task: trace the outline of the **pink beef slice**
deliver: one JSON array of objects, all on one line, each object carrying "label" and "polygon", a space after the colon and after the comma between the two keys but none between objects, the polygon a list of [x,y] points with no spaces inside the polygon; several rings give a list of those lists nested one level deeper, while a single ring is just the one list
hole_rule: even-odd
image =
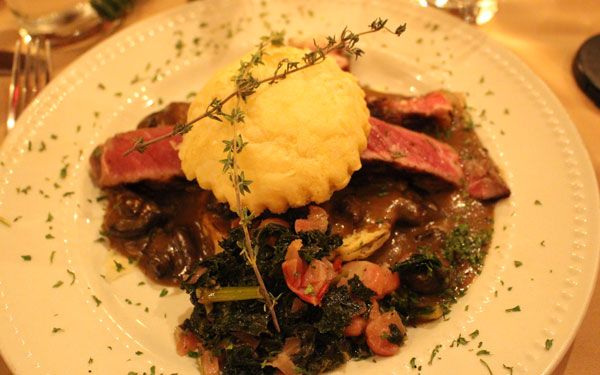
[{"label": "pink beef slice", "polygon": [[392,163],[399,168],[434,175],[456,186],[460,186],[464,180],[464,176],[458,155],[452,147],[429,136],[384,122],[372,116],[369,120],[371,127],[367,147],[361,155],[361,159],[367,161],[380,161]]},{"label": "pink beef slice", "polygon": [[177,149],[178,144],[182,141],[181,134],[150,145],[143,153],[133,152],[126,156],[122,155],[133,146],[136,139],[143,137],[145,142],[172,132],[173,126],[158,126],[158,127],[138,129],[130,132],[117,134],[96,149],[90,158],[91,167],[91,174],[99,187],[108,187],[126,183],[135,183],[143,180],[166,181],[174,177],[183,176]]},{"label": "pink beef slice", "polygon": [[443,129],[448,129],[452,126],[455,108],[465,106],[460,97],[444,91],[435,91],[422,96],[412,97],[406,97],[399,95],[383,93],[368,89],[364,89],[365,93],[365,99],[372,116],[376,117],[388,122],[417,130],[425,124],[432,123]]},{"label": "pink beef slice", "polygon": [[462,95],[444,91],[435,91],[422,96],[412,97],[383,93],[364,88],[365,96],[371,115],[393,124],[398,125],[422,132],[440,131],[449,133],[469,131],[473,133],[467,135],[469,144],[460,151],[462,168],[464,172],[467,191],[471,197],[481,200],[491,200],[504,198],[510,196],[510,189],[502,177],[497,167],[476,135],[472,130],[465,130],[473,126],[467,126],[467,120],[468,116],[465,112],[465,103]]},{"label": "pink beef slice", "polygon": [[483,147],[473,147],[469,158],[462,158],[463,169],[465,174],[466,184],[467,191],[471,197],[481,200],[488,200],[504,198],[510,196],[511,191],[501,176],[498,169]]}]

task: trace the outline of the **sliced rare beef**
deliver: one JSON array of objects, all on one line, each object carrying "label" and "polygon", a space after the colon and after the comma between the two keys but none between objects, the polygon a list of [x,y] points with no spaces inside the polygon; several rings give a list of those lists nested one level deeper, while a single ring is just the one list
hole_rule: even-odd
[{"label": "sliced rare beef", "polygon": [[[368,146],[361,156],[364,161],[378,161],[392,164],[397,168],[405,169],[419,173],[413,182],[426,190],[434,191],[446,186],[439,181],[445,181],[458,186],[465,182],[467,191],[472,197],[482,200],[499,199],[510,195],[510,190],[502,178],[499,171],[471,127],[467,126],[462,97],[445,91],[435,92],[422,96],[411,98],[365,90],[367,102],[373,116],[386,122],[371,119],[372,130],[368,140]],[[147,180],[165,181],[182,174],[176,147],[181,140],[180,136],[152,145],[143,153],[132,153],[123,159],[122,154],[132,146],[135,139],[142,137],[148,140],[170,132],[174,124],[184,122],[188,103],[172,103],[163,110],[147,116],[138,126],[146,128],[116,135],[98,148],[91,157],[92,175],[99,186],[104,187]],[[421,135],[384,122],[401,125],[432,136],[427,138]],[[452,147],[460,151],[458,164]]]},{"label": "sliced rare beef", "polygon": [[103,187],[116,186],[122,184],[139,182],[143,180],[166,181],[177,176],[183,176],[176,146],[182,141],[182,136],[178,135],[151,145],[142,153],[132,152],[126,156],[122,155],[135,144],[135,140],[142,138],[146,141],[168,134],[173,131],[173,126],[161,126],[150,128],[145,128],[115,135],[94,151],[90,158],[92,176],[98,186]]},{"label": "sliced rare beef", "polygon": [[472,145],[464,153],[465,157],[461,158],[466,180],[466,188],[469,195],[474,198],[481,200],[491,200],[504,198],[510,196],[511,191],[508,186],[500,175],[498,168],[489,156],[487,150],[483,148],[479,140],[475,137]]},{"label": "sliced rare beef", "polygon": [[372,127],[368,137],[367,147],[360,156],[363,161],[381,161],[390,163],[399,168],[436,176],[456,186],[460,186],[464,177],[457,152],[452,147],[429,136],[387,123],[372,116],[369,120]]},{"label": "sliced rare beef", "polygon": [[[132,147],[136,138],[143,137],[147,140],[172,132],[172,127],[162,126],[159,127],[135,130],[128,133],[121,133],[110,139],[91,158],[93,176],[100,187],[105,187],[148,180],[166,181],[173,177],[182,176],[181,166],[178,156],[177,146],[181,141],[181,135],[152,145],[142,153],[134,152],[123,158],[123,153]],[[458,155],[451,147],[429,136],[388,124],[371,116],[371,131],[369,136],[367,149],[361,155],[362,160],[390,163],[398,168],[432,175],[458,186],[464,176],[458,162]]]},{"label": "sliced rare beef", "polygon": [[[459,160],[479,160],[481,156],[470,156],[477,150],[482,149],[474,132],[456,126],[444,143],[434,138],[435,134],[426,135],[371,118],[372,130],[363,168],[355,173],[347,187],[335,193],[330,200],[320,205],[327,212],[331,231],[343,237],[346,250],[367,254],[366,248],[379,249],[369,257],[378,264],[393,264],[422,251],[443,257],[446,235],[462,220],[467,220],[474,230],[490,229],[494,203],[474,201],[464,193]],[[218,243],[237,221],[227,205],[218,203],[212,194],[183,179],[177,152],[178,137],[150,146],[143,154],[135,153],[135,163],[121,155],[131,147],[136,138],[150,139],[172,131],[172,126],[164,126],[164,122],[182,123],[183,110],[168,105],[164,110],[170,114],[154,113],[140,124],[148,127],[112,137],[91,158],[96,182],[109,197],[103,227],[111,247],[137,262],[148,276],[161,283],[177,285],[195,262],[211,256],[221,250]],[[402,282],[422,294],[434,293],[447,286],[445,275],[406,272]],[[280,216],[265,212],[257,222],[274,217],[292,224],[297,218],[306,216],[308,208],[292,209]],[[456,288],[463,288],[479,269],[466,264],[448,277],[466,279]],[[445,181],[445,190],[420,189],[426,179]],[[465,168],[474,168],[475,164],[465,164]]]},{"label": "sliced rare beef", "polygon": [[148,128],[168,125],[171,126],[184,123],[187,121],[187,114],[190,104],[187,102],[172,102],[163,109],[147,116],[138,124],[138,128]]},{"label": "sliced rare beef", "polygon": [[[500,174],[499,170],[475,133],[468,115],[465,111],[465,104],[463,98],[459,95],[444,91],[434,92],[422,96],[409,98],[398,95],[388,94],[365,89],[367,103],[372,115],[385,121],[431,135],[444,141],[459,151],[461,163],[465,177],[466,189],[471,197],[481,200],[490,200],[503,198],[510,195],[510,190]],[[431,181],[421,180],[426,185]]]},{"label": "sliced rare beef", "polygon": [[365,89],[365,99],[372,116],[376,117],[388,122],[412,129],[420,130],[427,126],[433,129],[434,126],[438,126],[442,129],[450,129],[452,125],[454,116],[454,108],[464,106],[462,100],[457,96],[444,91],[438,91],[429,93],[423,96],[411,97],[406,97],[399,95],[382,93],[369,89]]}]

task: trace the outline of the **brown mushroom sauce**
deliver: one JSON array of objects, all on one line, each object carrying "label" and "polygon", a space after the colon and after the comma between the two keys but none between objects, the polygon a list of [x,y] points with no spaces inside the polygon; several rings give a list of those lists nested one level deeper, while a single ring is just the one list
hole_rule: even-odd
[{"label": "brown mushroom sauce", "polygon": [[[453,297],[462,294],[474,277],[481,269],[489,244],[493,223],[494,202],[483,202],[470,198],[464,190],[453,188],[425,176],[405,173],[383,164],[368,164],[354,174],[350,183],[346,188],[335,193],[329,201],[320,205],[328,212],[331,231],[344,237],[356,232],[382,230],[389,236],[381,248],[369,256],[369,260],[382,264],[394,265],[417,253],[436,255],[442,262],[444,272],[439,272],[400,275],[402,282],[421,295],[438,295],[445,290]],[[218,251],[218,242],[238,221],[227,205],[217,202],[211,193],[200,189],[196,183],[179,179],[167,183],[145,182],[104,189],[108,199],[103,227],[111,247],[135,262],[154,281],[169,285],[177,285],[199,260],[209,257]],[[185,121],[188,103],[172,103],[162,110],[143,119],[139,127],[157,126]],[[474,151],[473,146],[481,144],[474,132],[459,124],[442,139],[457,150],[462,158]],[[259,223],[263,218],[280,217],[293,225],[295,218],[307,217],[307,207],[289,210],[285,215],[262,214],[254,223]],[[473,251],[467,254],[456,254],[453,243],[463,246],[473,246]]]}]

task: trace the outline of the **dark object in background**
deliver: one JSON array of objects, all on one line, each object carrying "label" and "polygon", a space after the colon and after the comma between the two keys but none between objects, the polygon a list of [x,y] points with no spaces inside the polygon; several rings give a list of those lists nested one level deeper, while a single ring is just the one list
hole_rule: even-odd
[{"label": "dark object in background", "polygon": [[90,0],[90,4],[96,11],[101,18],[107,21],[113,21],[118,19],[124,16],[133,6],[133,0]]},{"label": "dark object in background", "polygon": [[600,34],[589,38],[580,48],[577,53],[573,62],[573,73],[577,82],[582,90],[593,100],[598,107],[600,107]]}]

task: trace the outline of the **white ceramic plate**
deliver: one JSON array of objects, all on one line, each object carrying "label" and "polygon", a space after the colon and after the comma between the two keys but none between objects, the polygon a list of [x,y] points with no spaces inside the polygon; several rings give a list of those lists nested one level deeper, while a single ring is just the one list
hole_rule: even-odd
[{"label": "white ceramic plate", "polygon": [[[470,26],[444,14],[397,1],[363,2],[286,1],[266,4],[262,2],[206,1],[180,7],[129,28],[90,51],[56,78],[21,117],[15,129],[6,140],[1,154],[0,215],[9,226],[0,224],[1,247],[0,256],[0,349],[10,368],[17,374],[117,374],[138,373],[193,374],[197,370],[193,360],[176,356],[172,331],[191,311],[186,295],[173,288],[160,298],[162,287],[149,284],[136,269],[111,282],[113,263],[106,264],[107,249],[97,240],[103,211],[96,199],[101,193],[89,180],[87,159],[94,147],[116,132],[132,129],[140,118],[172,100],[183,100],[200,86],[215,69],[251,48],[268,27],[288,30],[288,36],[339,32],[346,23],[354,30],[362,30],[376,17],[390,18],[390,25],[407,22],[408,30],[401,38],[382,33],[362,39],[367,55],[354,66],[361,82],[405,93],[421,93],[442,87],[466,93],[482,140],[503,171],[514,195],[497,206],[494,238],[484,271],[468,292],[454,307],[448,321],[439,321],[408,331],[409,339],[396,357],[371,361],[353,362],[336,372],[344,374],[413,374],[487,373],[483,360],[495,374],[526,374],[549,373],[568,348],[584,314],[594,284],[599,254],[599,200],[593,170],[578,134],[561,105],[543,83],[516,58]],[[459,335],[470,342],[456,346]],[[412,357],[421,370],[409,368]],[[506,312],[519,305],[521,312]],[[490,355],[476,355],[486,349]],[[476,339],[469,335],[478,329]]]}]

